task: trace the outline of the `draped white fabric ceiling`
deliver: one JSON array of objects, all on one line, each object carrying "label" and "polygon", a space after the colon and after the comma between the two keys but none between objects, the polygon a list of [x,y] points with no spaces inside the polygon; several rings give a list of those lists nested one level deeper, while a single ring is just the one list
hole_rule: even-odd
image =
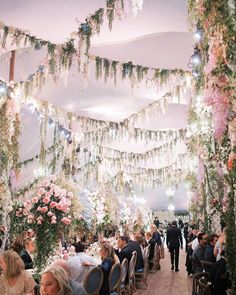
[{"label": "draped white fabric ceiling", "polygon": [[[142,9],[134,19],[130,11],[122,21],[114,21],[112,31],[108,30],[108,24],[104,22],[100,35],[92,37],[92,45],[90,49],[90,54],[124,62],[132,61],[133,63],[151,67],[168,69],[177,68],[188,70],[188,61],[193,49],[193,43],[192,34],[189,33],[187,21],[187,0],[144,0]],[[113,121],[121,121],[161,97],[169,88],[161,91],[148,87],[142,83],[132,89],[129,81],[118,79],[116,88],[111,79],[104,83],[103,79],[96,81],[95,76],[95,64],[91,60],[90,65],[89,84],[85,85],[81,76],[77,71],[76,67],[70,71],[66,87],[61,79],[56,83],[49,80],[38,95],[41,99],[46,100],[67,111],[72,111],[91,118]],[[57,43],[65,42],[70,36],[70,32],[77,30],[78,22],[83,22],[88,15],[105,6],[105,0],[43,0],[39,1],[25,0],[11,0],[5,1],[1,0],[0,18],[5,24],[29,30],[32,35]],[[147,121],[140,121],[136,123],[135,127],[153,130],[174,128],[175,129],[186,128],[188,105],[170,104],[166,114],[152,117]],[[22,114],[21,157],[23,161],[39,152],[39,132],[38,121],[35,115],[24,110]],[[28,76],[36,71],[39,64],[46,55],[44,48],[37,51],[27,48],[17,49],[15,72],[15,81],[26,80]],[[160,189],[151,189],[138,194],[146,198],[148,206],[154,209],[166,209],[168,203],[165,191]],[[115,141],[104,145],[123,151],[142,153],[151,148],[141,142]],[[187,205],[186,198],[186,192],[182,183],[174,195],[174,203],[177,209],[185,209]],[[0,76],[8,81],[9,61],[10,52],[2,52],[0,63]],[[21,184],[31,179],[30,169],[22,175]],[[182,145],[181,152],[185,151],[186,147]],[[150,147],[160,146],[157,142]],[[155,168],[155,163],[153,165],[148,168]],[[8,50],[12,49],[8,45]]]}]

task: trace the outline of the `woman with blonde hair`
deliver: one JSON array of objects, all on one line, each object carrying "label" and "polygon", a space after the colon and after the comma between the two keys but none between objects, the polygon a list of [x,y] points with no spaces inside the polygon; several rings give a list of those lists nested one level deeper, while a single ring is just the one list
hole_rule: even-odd
[{"label": "woman with blonde hair", "polygon": [[36,284],[32,277],[30,273],[26,272],[24,268],[24,264],[22,260],[18,254],[12,250],[9,250],[4,252],[4,253],[0,255],[0,267],[4,273],[0,277],[0,295],[34,295],[34,288]]},{"label": "woman with blonde hair", "polygon": [[50,267],[46,268],[46,269],[42,274],[40,285],[40,295],[72,295],[72,291],[69,285],[69,283],[68,276],[66,272],[62,267],[55,265],[51,265]]},{"label": "woman with blonde hair", "polygon": [[103,278],[103,282],[100,290],[99,295],[110,295],[109,280],[109,275],[112,267],[115,262],[113,257],[114,253],[113,247],[108,242],[104,242],[101,244],[100,253],[100,254],[102,262],[100,266],[103,272],[104,277]]}]

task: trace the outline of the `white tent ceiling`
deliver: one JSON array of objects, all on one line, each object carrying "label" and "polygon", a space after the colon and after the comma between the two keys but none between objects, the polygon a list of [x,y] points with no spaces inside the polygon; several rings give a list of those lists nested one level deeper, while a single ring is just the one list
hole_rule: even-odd
[{"label": "white tent ceiling", "polygon": [[[152,67],[169,69],[178,68],[188,71],[188,60],[192,53],[193,43],[192,35],[188,32],[187,17],[187,0],[144,0],[142,9],[134,19],[130,11],[126,12],[126,17],[121,21],[114,21],[112,31],[108,30],[108,24],[105,22],[99,35],[92,38],[92,44],[89,54],[125,62],[131,61],[135,64]],[[91,60],[89,72],[89,84],[85,85],[83,79],[75,67],[69,73],[68,82],[66,87],[61,79],[56,83],[51,80],[47,81],[41,92],[36,95],[40,98],[46,100],[66,111],[74,111],[81,115],[102,120],[121,121],[158,99],[174,85],[170,85],[163,89],[155,89],[148,87],[142,83],[132,89],[129,81],[118,79],[117,86],[109,79],[106,84],[102,79],[97,81],[95,77],[95,64]],[[78,22],[83,22],[88,15],[95,12],[99,8],[105,6],[105,0],[44,0],[40,1],[24,0],[11,0],[5,1],[1,0],[0,18],[5,24],[29,30],[32,35],[58,43],[65,42],[70,36],[71,32],[77,30]],[[147,121],[140,121],[136,123],[135,127],[152,130],[173,129],[186,128],[188,105],[170,104],[166,113],[154,116]],[[21,160],[27,159],[39,152],[39,134],[38,123],[35,116],[26,111],[22,113],[23,130],[21,138]],[[15,81],[26,80],[28,76],[36,71],[38,66],[46,54],[44,49],[36,51],[27,48],[17,49],[15,73]],[[167,199],[164,190],[145,190],[141,195],[147,199],[147,205],[155,209],[167,209]],[[106,145],[119,150],[140,153],[151,148],[140,142],[115,141]],[[187,205],[186,191],[182,183],[174,196],[174,202],[177,209],[185,209]],[[0,56],[0,77],[8,80],[9,60],[10,54],[7,52]],[[29,170],[22,178],[22,183],[30,178]],[[183,145],[182,152],[186,149]]]}]

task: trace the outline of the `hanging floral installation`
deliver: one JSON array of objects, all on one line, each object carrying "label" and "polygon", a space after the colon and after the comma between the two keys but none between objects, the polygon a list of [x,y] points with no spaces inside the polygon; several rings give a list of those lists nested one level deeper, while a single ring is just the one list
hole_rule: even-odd
[{"label": "hanging floral installation", "polygon": [[190,72],[179,69],[158,69],[150,67],[145,67],[141,65],[134,65],[131,61],[126,63],[122,63],[114,60],[110,60],[106,58],[102,58],[98,56],[90,56],[90,60],[95,60],[96,66],[96,72],[95,72],[97,81],[102,77],[106,83],[109,78],[114,79],[114,83],[116,86],[117,77],[121,77],[123,80],[127,78],[130,80],[132,88],[133,87],[142,81],[144,81],[147,83],[151,81],[153,84],[159,88],[164,84],[168,82],[172,84],[182,78],[191,77]]},{"label": "hanging floral installation", "polygon": [[[198,141],[199,159],[199,171],[197,179],[201,185],[201,191],[198,190],[198,198],[199,202],[205,211],[203,217],[200,212],[196,212],[210,229],[223,222],[227,224],[227,253],[230,258],[228,261],[232,284],[232,294],[236,294],[236,262],[234,253],[236,246],[234,237],[236,229],[235,201],[236,165],[236,128],[235,87],[236,83],[235,68],[236,32],[235,25],[236,21],[235,10],[235,3],[232,1],[226,1],[218,0],[216,1],[189,1],[190,18],[195,29],[195,33],[196,45],[192,56],[190,62],[193,68],[193,75],[196,80],[196,97],[202,97],[201,102],[204,107],[208,110],[208,128],[212,130],[206,132],[206,136],[193,133],[190,140],[191,149]],[[196,105],[193,106],[193,114],[196,118],[200,115]],[[212,217],[209,221],[206,216],[211,213]],[[214,224],[210,223],[213,219]]]}]

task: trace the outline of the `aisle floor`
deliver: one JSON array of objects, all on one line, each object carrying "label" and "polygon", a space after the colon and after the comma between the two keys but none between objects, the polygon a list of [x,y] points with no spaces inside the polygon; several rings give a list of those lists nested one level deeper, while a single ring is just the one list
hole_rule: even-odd
[{"label": "aisle floor", "polygon": [[170,255],[167,249],[165,249],[165,259],[161,259],[161,269],[155,273],[151,273],[148,277],[148,286],[146,290],[139,290],[134,294],[137,295],[191,295],[192,291],[192,279],[187,277],[187,274],[185,270],[185,259],[186,255],[184,250],[180,250],[180,263],[179,267],[180,271],[176,272],[171,271]]}]

